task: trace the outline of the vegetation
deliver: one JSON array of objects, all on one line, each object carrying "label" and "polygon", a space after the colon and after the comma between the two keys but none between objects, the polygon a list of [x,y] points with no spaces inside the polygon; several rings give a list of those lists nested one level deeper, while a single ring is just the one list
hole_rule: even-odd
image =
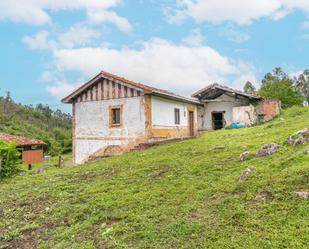
[{"label": "vegetation", "polygon": [[17,165],[20,164],[20,153],[16,147],[12,144],[6,144],[1,141],[0,142],[0,180],[10,177],[16,174],[18,169],[17,170]]},{"label": "vegetation", "polygon": [[247,81],[244,87],[244,89],[243,89],[245,93],[251,94],[255,93],[256,89],[254,85],[249,81]]},{"label": "vegetation", "polygon": [[282,106],[284,108],[290,107],[294,105],[300,105],[304,98],[303,98],[301,90],[296,86],[294,81],[287,74],[283,72],[281,68],[275,68],[272,73],[267,73],[262,81],[262,85],[259,91],[259,95],[267,99],[276,99],[281,100]]},{"label": "vegetation", "polygon": [[52,155],[56,155],[64,153],[70,152],[72,143],[71,134],[71,115],[63,112],[59,110],[53,111],[49,106],[40,104],[36,106],[36,107],[18,104],[14,102],[8,93],[6,97],[0,97],[0,132],[5,133],[24,136],[43,140],[47,145],[45,150]]},{"label": "vegetation", "polygon": [[[294,196],[293,191],[309,191],[309,156],[302,152],[309,149],[308,145],[288,146],[285,142],[287,137],[299,130],[309,126],[309,108],[295,108],[284,110],[282,115],[271,122],[260,126],[234,130],[230,129],[205,133],[201,138],[154,147],[141,152],[135,152],[86,164],[81,166],[54,169],[42,174],[20,176],[4,181],[0,186],[0,248],[92,248],[307,248],[309,240],[309,208],[308,201]],[[239,154],[246,151],[256,152],[262,144],[276,142],[281,145],[279,151],[269,157],[261,158],[254,157],[241,163]],[[243,182],[237,181],[245,168],[253,167],[257,170]],[[268,196],[264,201],[255,197],[264,193]]]},{"label": "vegetation", "polygon": [[304,98],[308,101],[309,101],[309,70],[307,69],[308,70],[304,70],[304,72],[298,76],[298,77],[294,79],[296,83],[296,86],[302,94]]}]

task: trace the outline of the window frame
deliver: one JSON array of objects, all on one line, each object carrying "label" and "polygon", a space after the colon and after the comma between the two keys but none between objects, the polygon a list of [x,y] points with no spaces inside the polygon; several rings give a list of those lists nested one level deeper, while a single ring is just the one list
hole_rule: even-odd
[{"label": "window frame", "polygon": [[[110,106],[109,109],[109,127],[112,128],[121,128],[123,125],[123,105],[118,105],[114,106]],[[114,122],[115,118],[115,114],[114,110],[119,110],[119,123],[115,124]]]},{"label": "window frame", "polygon": [[174,124],[176,125],[180,125],[180,108],[174,108]]}]

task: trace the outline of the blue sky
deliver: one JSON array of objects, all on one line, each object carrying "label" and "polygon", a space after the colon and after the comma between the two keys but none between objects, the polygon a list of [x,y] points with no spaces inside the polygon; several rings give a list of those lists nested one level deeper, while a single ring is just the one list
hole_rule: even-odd
[{"label": "blue sky", "polygon": [[13,98],[18,101],[27,104],[47,103],[54,108],[70,109],[60,103],[60,99],[101,70],[105,70],[140,82],[187,95],[209,84],[216,82],[240,89],[248,79],[258,86],[264,75],[275,67],[279,66],[292,75],[296,75],[309,66],[308,60],[309,52],[309,1],[301,0],[232,0],[228,1],[220,0],[81,0],[0,0],[0,94],[4,95],[6,91],[10,91]]}]

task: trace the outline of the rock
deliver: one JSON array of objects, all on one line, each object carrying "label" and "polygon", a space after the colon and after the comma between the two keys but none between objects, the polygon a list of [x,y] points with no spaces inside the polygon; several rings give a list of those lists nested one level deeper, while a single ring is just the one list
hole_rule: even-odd
[{"label": "rock", "polygon": [[309,128],[305,128],[305,129],[295,132],[292,136],[288,137],[287,142],[289,145],[294,146],[301,144],[305,144],[309,142]]},{"label": "rock", "polygon": [[291,136],[287,138],[287,141],[288,145],[292,145],[290,146],[294,145],[294,140]]},{"label": "rock", "polygon": [[225,149],[225,146],[216,146],[211,149],[215,150],[218,150]]},{"label": "rock", "polygon": [[305,155],[309,155],[309,150],[305,150],[304,153]]},{"label": "rock", "polygon": [[268,192],[264,192],[262,193],[257,195],[255,198],[256,201],[271,201],[273,198],[272,194]]},{"label": "rock", "polygon": [[244,161],[248,159],[248,158],[251,154],[251,152],[250,151],[246,151],[240,154],[240,161]]},{"label": "rock", "polygon": [[256,154],[257,157],[265,157],[270,155],[276,152],[280,147],[279,145],[275,143],[270,143],[272,144],[265,144],[260,148]]},{"label": "rock", "polygon": [[249,176],[253,174],[256,170],[255,168],[249,168],[245,169],[239,179],[239,182],[242,182],[246,180]]},{"label": "rock", "polygon": [[46,168],[38,168],[40,169],[36,169],[31,172],[31,174],[40,174],[46,172]]},{"label": "rock", "polygon": [[294,192],[294,195],[300,198],[304,199],[308,199],[309,197],[309,192],[303,191],[301,192]]},{"label": "rock", "polygon": [[26,174],[26,171],[21,169],[18,169],[18,174],[21,175],[21,176]]}]

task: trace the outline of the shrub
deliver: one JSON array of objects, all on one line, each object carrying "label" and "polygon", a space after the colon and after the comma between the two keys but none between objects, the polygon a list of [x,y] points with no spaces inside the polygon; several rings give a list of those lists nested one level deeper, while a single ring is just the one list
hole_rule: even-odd
[{"label": "shrub", "polygon": [[21,163],[20,154],[21,154],[19,150],[17,149],[15,145],[11,144],[7,144],[0,141],[0,158],[1,162],[0,175],[0,180],[6,178],[8,178],[16,174],[17,174],[18,170],[17,166]]}]

